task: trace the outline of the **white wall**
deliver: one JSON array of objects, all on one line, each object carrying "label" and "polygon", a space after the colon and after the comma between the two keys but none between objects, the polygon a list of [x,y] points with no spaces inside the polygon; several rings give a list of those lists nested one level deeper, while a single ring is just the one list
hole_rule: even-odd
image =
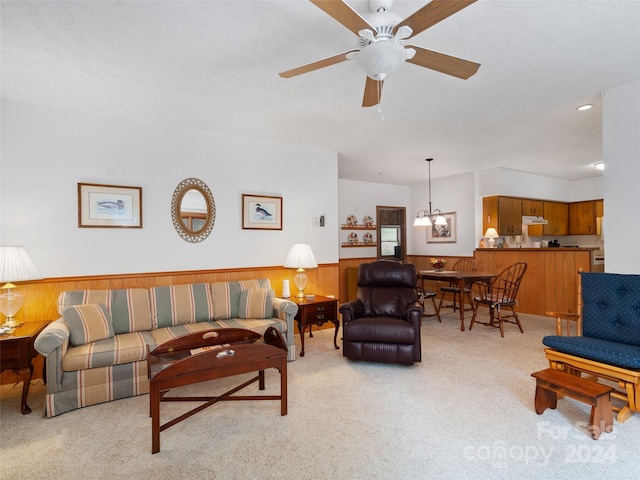
[{"label": "white wall", "polygon": [[605,167],[604,171],[605,223],[604,228],[606,232],[605,251],[606,260],[605,267],[607,272],[640,274],[640,217],[638,210],[640,203],[640,79],[605,91],[603,98],[603,155]]},{"label": "white wall", "polygon": [[[292,243],[310,243],[319,264],[338,262],[338,204],[337,153],[186,129],[140,123],[63,110],[3,101],[2,114],[0,244],[5,245],[23,245],[42,274],[48,277],[140,272],[168,271],[281,265]],[[77,182],[140,186],[143,190],[143,229],[77,228]],[[173,192],[178,183],[188,177],[198,177],[212,190],[216,205],[215,227],[209,237],[199,244],[188,243],[178,236],[171,221],[170,204]],[[242,230],[241,225],[242,193],[283,196],[283,231]],[[312,217],[325,216],[325,227],[312,227]]]},{"label": "white wall", "polygon": [[[407,253],[412,255],[443,256],[472,256],[482,236],[482,197],[490,195],[505,195],[563,201],[567,202],[603,198],[603,180],[601,176],[582,180],[570,181],[500,168],[482,172],[432,179],[432,208],[448,212],[457,212],[457,243],[426,243],[426,227],[413,227],[413,221],[417,212],[428,207],[428,181],[408,187],[339,180],[339,223],[346,223],[347,216],[354,214],[360,223],[365,215],[375,216],[375,205],[407,206]],[[600,246],[600,237],[592,236],[564,236],[559,238],[560,243],[586,246]],[[341,248],[340,258],[376,257],[376,247],[365,248]],[[340,242],[346,242],[349,231],[340,231]],[[548,240],[556,237],[541,237]]]},{"label": "white wall", "polygon": [[429,196],[428,187],[428,182],[411,186],[411,209],[408,213],[412,248],[410,253],[416,255],[441,256],[471,256],[477,245],[475,232],[476,228],[476,187],[475,174],[469,172],[468,174],[432,179],[431,188],[432,211],[439,208],[443,213],[456,212],[457,243],[431,243],[427,244],[426,227],[412,227],[415,216],[419,210],[428,209]]},{"label": "white wall", "polygon": [[[354,215],[361,225],[365,216],[371,216],[376,222],[376,206],[404,207],[407,209],[407,220],[413,222],[413,217],[415,213],[410,210],[409,201],[409,187],[347,180],[339,180],[339,224],[346,224],[348,215]],[[375,258],[377,254],[377,247],[366,247],[340,248],[340,258]],[[339,243],[347,242],[350,231],[341,229]],[[408,230],[407,241],[407,254],[412,253],[411,234]],[[356,231],[360,242],[365,231]],[[376,232],[371,232],[373,236],[376,242]]]}]

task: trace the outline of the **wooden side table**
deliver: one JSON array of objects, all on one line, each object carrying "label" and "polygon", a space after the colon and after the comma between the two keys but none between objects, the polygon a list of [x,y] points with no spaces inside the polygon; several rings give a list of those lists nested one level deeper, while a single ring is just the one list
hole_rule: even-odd
[{"label": "wooden side table", "polygon": [[329,321],[335,325],[334,342],[335,349],[339,349],[337,342],[337,336],[339,328],[338,306],[339,300],[337,299],[316,295],[313,300],[302,299],[293,296],[289,299],[297,304],[299,308],[298,312],[295,317],[300,335],[301,339],[301,348],[300,357],[304,357],[304,333],[308,326],[310,331],[310,337],[312,337],[311,328],[313,324],[320,326]]},{"label": "wooden side table", "polygon": [[10,332],[6,334],[0,335],[0,372],[9,369],[22,378],[23,382],[23,387],[21,405],[21,410],[22,414],[27,414],[31,412],[31,408],[27,404],[27,397],[33,372],[32,360],[39,354],[34,348],[34,342],[36,338],[50,322],[49,320],[40,321],[27,322],[15,328]]}]

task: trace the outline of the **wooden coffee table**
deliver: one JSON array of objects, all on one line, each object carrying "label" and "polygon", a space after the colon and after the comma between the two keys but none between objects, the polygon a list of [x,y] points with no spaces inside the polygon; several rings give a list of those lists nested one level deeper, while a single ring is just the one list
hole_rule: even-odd
[{"label": "wooden coffee table", "polygon": [[[152,419],[152,453],[160,452],[160,432],[220,401],[253,400],[281,400],[281,416],[287,415],[287,346],[281,334],[274,327],[269,327],[264,334],[264,344],[253,343],[261,338],[260,334],[248,330],[231,328],[210,330],[186,335],[169,341],[150,351],[147,344],[148,376],[150,383],[150,415]],[[256,376],[219,396],[191,397],[176,396],[168,397],[167,392],[173,388],[250,372],[259,372]],[[276,368],[280,373],[280,395],[232,396],[236,392],[258,381],[260,390],[265,390],[265,380],[264,371],[268,368]],[[161,425],[160,420],[160,402],[187,402],[200,401],[205,403]],[[191,354],[192,349],[214,347],[200,353]]]}]

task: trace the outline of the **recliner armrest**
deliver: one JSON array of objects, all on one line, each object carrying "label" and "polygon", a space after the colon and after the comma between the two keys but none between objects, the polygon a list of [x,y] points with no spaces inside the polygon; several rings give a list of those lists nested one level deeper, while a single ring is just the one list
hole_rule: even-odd
[{"label": "recliner armrest", "polygon": [[407,320],[409,320],[412,316],[417,314],[419,318],[422,317],[423,313],[423,308],[418,301],[407,306],[406,315]]},{"label": "recliner armrest", "polygon": [[360,300],[354,300],[340,305],[339,311],[342,315],[343,322],[347,322],[361,317],[364,315],[364,306]]}]

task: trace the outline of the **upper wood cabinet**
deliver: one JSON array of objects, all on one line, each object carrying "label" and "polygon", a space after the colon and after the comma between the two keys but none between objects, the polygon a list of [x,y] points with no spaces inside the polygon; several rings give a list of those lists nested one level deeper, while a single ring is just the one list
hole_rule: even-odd
[{"label": "upper wood cabinet", "polygon": [[543,235],[567,235],[569,232],[569,204],[558,202],[544,202],[544,218],[549,222],[545,225],[543,225]]},{"label": "upper wood cabinet", "polygon": [[602,211],[602,205],[598,206],[599,200],[594,200],[592,201],[588,201],[576,202],[569,204],[569,234],[597,234],[597,218],[599,211]]},{"label": "upper wood cabinet", "polygon": [[597,200],[569,203],[526,199],[502,196],[483,197],[483,235],[489,227],[494,227],[500,235],[522,235],[522,216],[542,216],[549,222],[544,225],[528,225],[528,236],[594,234],[599,234],[597,227],[597,217],[603,217],[603,200]]},{"label": "upper wood cabinet", "polygon": [[522,235],[522,200],[518,198],[498,196],[483,197],[483,235],[489,227],[495,227],[499,235]]},{"label": "upper wood cabinet", "polygon": [[[522,199],[522,216],[543,216],[544,210],[544,202],[539,200]],[[543,235],[543,225],[528,225],[528,235],[539,236]]]},{"label": "upper wood cabinet", "polygon": [[531,216],[543,216],[544,206],[544,202],[539,200],[522,199],[522,215]]}]

